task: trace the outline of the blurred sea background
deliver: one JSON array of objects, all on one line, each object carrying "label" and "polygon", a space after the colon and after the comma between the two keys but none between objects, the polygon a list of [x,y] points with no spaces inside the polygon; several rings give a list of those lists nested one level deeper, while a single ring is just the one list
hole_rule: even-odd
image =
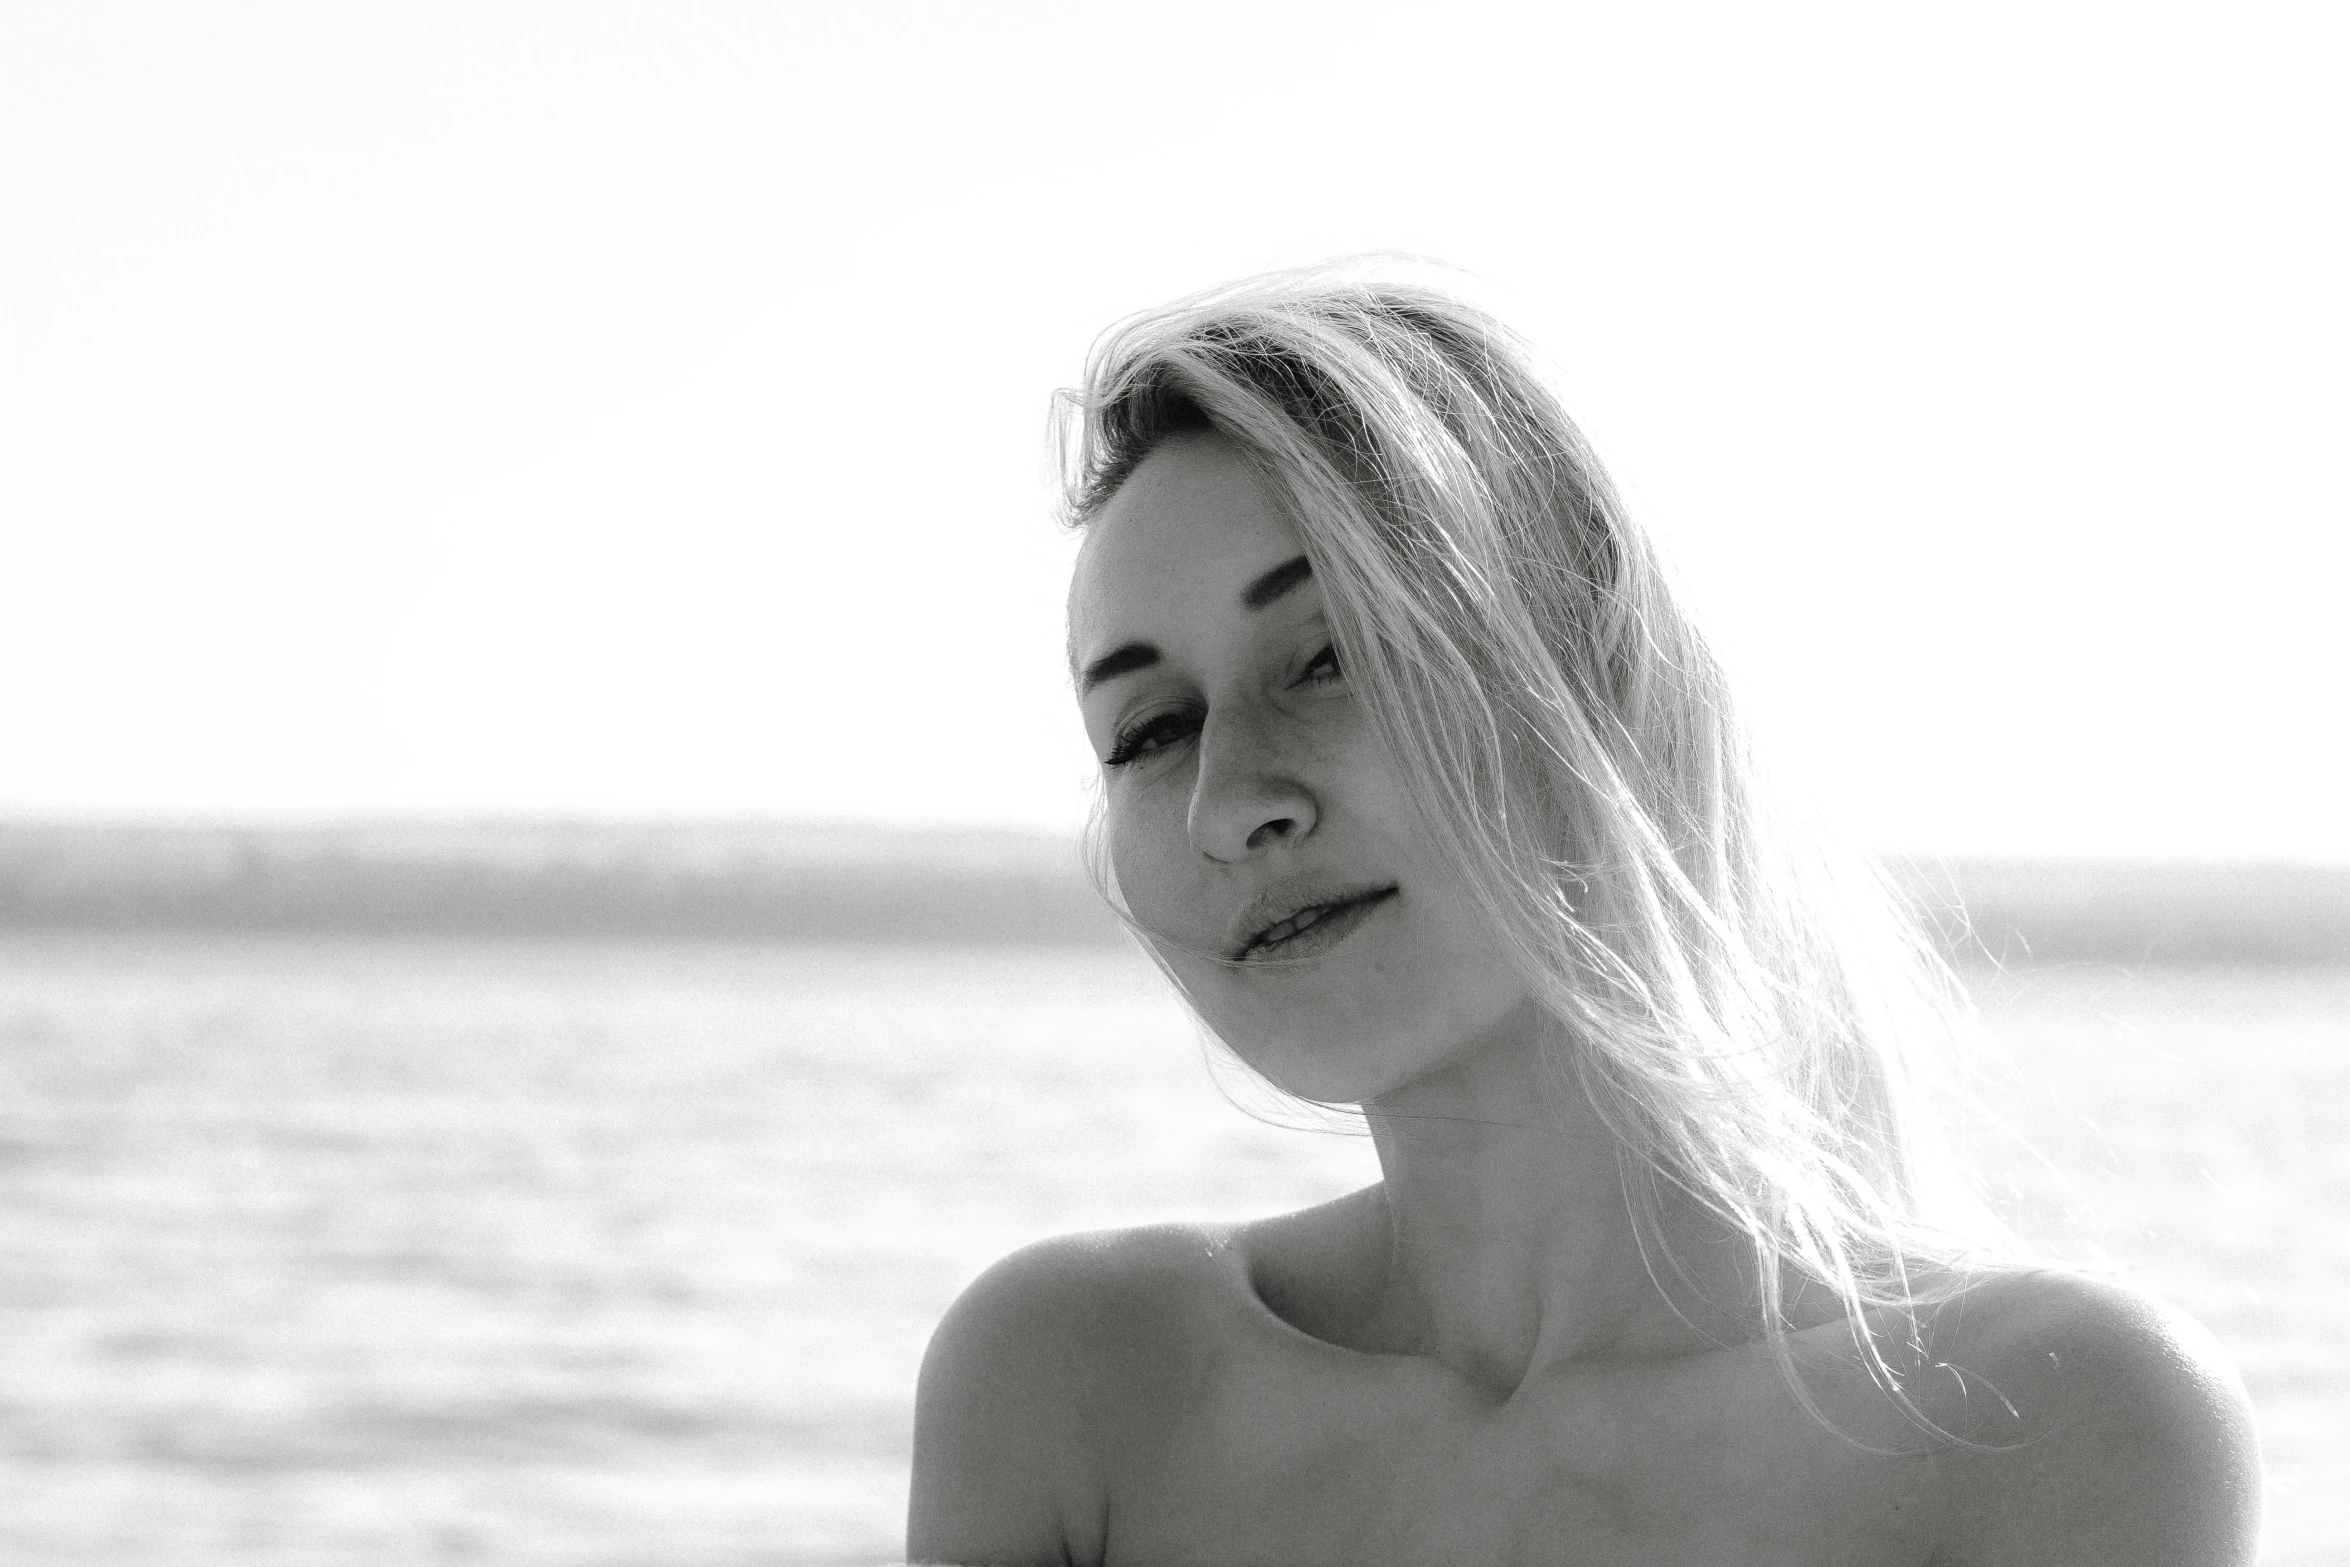
[{"label": "blurred sea background", "polygon": [[[914,1377],[929,1330],[960,1288],[1000,1254],[1068,1229],[1269,1213],[1372,1179],[1368,1143],[1220,1090],[1192,1024],[1095,903],[1067,840],[1015,832],[890,831],[765,823],[121,828],[18,822],[0,831],[0,1557],[13,1566],[446,1563],[810,1567],[890,1561],[900,1551]],[[2224,1340],[2254,1393],[2269,1465],[2266,1563],[2350,1564],[2350,1323],[2350,868],[1961,862],[1896,868],[1956,932],[1984,1026],[1961,1132],[1983,1180],[2030,1239],[2184,1305]]]}]

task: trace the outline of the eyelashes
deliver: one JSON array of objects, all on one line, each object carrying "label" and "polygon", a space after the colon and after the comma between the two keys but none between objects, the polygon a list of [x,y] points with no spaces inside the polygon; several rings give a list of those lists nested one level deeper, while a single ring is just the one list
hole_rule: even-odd
[{"label": "eyelashes", "polygon": [[[1118,768],[1162,754],[1198,732],[1204,723],[1205,707],[1192,704],[1148,714],[1115,733],[1104,767]],[[1293,687],[1316,688],[1334,686],[1343,680],[1334,645],[1326,645],[1307,663]]]},{"label": "eyelashes", "polygon": [[1203,714],[1195,708],[1183,708],[1151,715],[1123,729],[1115,736],[1110,753],[1104,760],[1104,766],[1116,768],[1157,753],[1196,732],[1202,724]]}]

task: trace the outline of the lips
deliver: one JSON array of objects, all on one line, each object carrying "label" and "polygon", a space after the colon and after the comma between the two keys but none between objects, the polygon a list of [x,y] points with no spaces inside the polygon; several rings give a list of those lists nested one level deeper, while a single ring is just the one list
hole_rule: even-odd
[{"label": "lips", "polygon": [[1232,960],[1242,961],[1309,956],[1334,946],[1362,922],[1367,915],[1396,894],[1399,888],[1390,884],[1333,889],[1316,889],[1269,894],[1253,900],[1234,924],[1243,934],[1230,951]]}]

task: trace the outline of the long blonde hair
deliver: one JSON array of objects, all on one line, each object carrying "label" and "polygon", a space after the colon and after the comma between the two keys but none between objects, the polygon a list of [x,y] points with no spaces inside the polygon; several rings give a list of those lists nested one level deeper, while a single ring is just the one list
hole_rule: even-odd
[{"label": "long blonde hair", "polygon": [[1518,337],[1447,291],[1342,267],[1268,275],[1125,320],[1098,342],[1065,423],[1067,516],[1081,527],[1161,441],[1212,430],[1242,451],[1290,514],[1326,599],[1341,662],[1435,835],[1505,948],[1574,1044],[1551,1068],[1611,1129],[1643,1250],[1673,1263],[1661,1221],[1672,1191],[1694,1197],[1753,1247],[1760,1319],[1797,1395],[1817,1414],[1785,1344],[1790,1276],[1833,1291],[1873,1375],[1914,1419],[1925,1421],[1868,1319],[1891,1312],[1896,1345],[1919,1343],[1918,1309],[1952,1288],[1953,1264],[2000,1237],[1951,1172],[1921,1101],[1954,991],[1871,873],[1832,862],[1769,808],[1718,663],[1675,600],[1657,556]]}]

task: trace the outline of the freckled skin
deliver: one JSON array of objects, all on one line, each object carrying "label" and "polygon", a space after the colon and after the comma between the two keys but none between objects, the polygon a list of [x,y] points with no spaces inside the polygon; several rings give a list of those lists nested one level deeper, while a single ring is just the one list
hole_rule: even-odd
[{"label": "freckled skin", "polygon": [[[1106,828],[1117,884],[1197,1010],[1248,1064],[1294,1094],[1365,1105],[1384,1179],[1336,1203],[1255,1223],[1063,1237],[1009,1257],[967,1290],[933,1338],[919,1392],[908,1554],[915,1562],[1362,1566],[1427,1563],[1834,1567],[2225,1567],[2252,1561],[2258,1514],[2258,1459],[2242,1387],[2199,1327],[2126,1291],[2051,1272],[1984,1274],[1928,1315],[1913,1393],[1938,1433],[1909,1421],[1867,1375],[1834,1311],[1804,1308],[1786,1345],[1825,1424],[1801,1407],[1741,1307],[1753,1284],[1734,1241],[1700,1211],[1668,1211],[1665,1237],[1688,1283],[1669,1301],[1625,1213],[1612,1137],[1585,1105],[1552,1093],[1539,1053],[1567,1046],[1483,936],[1332,659],[1320,590],[1311,581],[1252,611],[1246,588],[1301,552],[1298,534],[1232,447],[1203,436],[1152,453],[1091,527],[1070,599],[1077,667],[1139,643],[1154,656],[1083,694],[1084,723],[1107,769]],[[1288,886],[1394,887],[1394,895],[1305,961],[1277,966],[1218,963],[1251,899]]]}]

